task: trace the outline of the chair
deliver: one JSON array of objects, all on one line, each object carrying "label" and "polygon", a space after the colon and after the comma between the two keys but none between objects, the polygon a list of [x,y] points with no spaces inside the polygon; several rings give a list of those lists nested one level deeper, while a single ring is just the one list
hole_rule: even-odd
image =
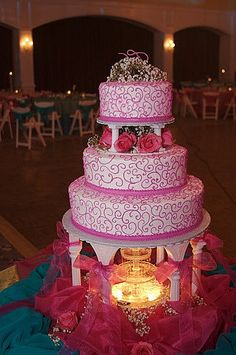
[{"label": "chair", "polygon": [[207,119],[213,119],[217,120],[218,119],[219,111],[219,92],[213,92],[209,91],[207,92],[203,92],[203,106],[202,117],[204,120]]},{"label": "chair", "polygon": [[184,117],[186,117],[186,114],[189,112],[193,117],[198,118],[197,114],[194,108],[194,105],[196,105],[199,103],[196,101],[192,101],[188,95],[184,90],[180,90],[179,93],[180,93],[181,103],[181,115]]},{"label": "chair", "polygon": [[71,115],[72,121],[71,126],[69,131],[69,135],[72,135],[73,131],[78,130],[80,131],[80,137],[81,135],[82,130],[83,132],[82,121],[82,114],[80,110],[78,109],[77,109],[74,114]]},{"label": "chair", "polygon": [[[30,150],[32,146],[32,133],[34,129],[39,139],[43,146],[47,146],[41,132],[41,127],[44,125],[40,122],[36,121],[28,107],[24,108],[20,107],[17,107],[12,109],[16,123],[16,149],[17,147],[22,146],[26,147]],[[25,137],[24,138],[24,141],[20,140],[21,136]]]},{"label": "chair", "polygon": [[[8,125],[9,130],[11,138],[13,138],[13,134],[11,121],[10,112],[10,108],[9,108],[6,106],[4,110],[3,107],[4,106],[1,102],[0,107],[1,112],[0,121],[0,143],[2,140],[2,133],[5,126],[6,125]],[[3,111],[3,115],[2,113]]]},{"label": "chair", "polygon": [[54,102],[34,102],[34,104],[38,119],[43,125],[42,126],[42,135],[45,136],[51,137],[54,139],[57,131],[59,132],[62,137],[63,133],[60,121],[60,117],[56,111],[55,112],[55,107]]},{"label": "chair", "polygon": [[231,99],[230,98],[230,102],[227,104],[227,108],[224,115],[223,119],[225,120],[228,116],[232,116],[234,121],[235,119],[236,121],[236,92],[235,92]]},{"label": "chair", "polygon": [[88,134],[95,134],[96,119],[98,115],[98,109],[92,108],[91,108],[88,113],[88,117],[84,123],[83,116],[81,109],[77,109],[75,113],[74,114],[70,116],[73,120],[69,131],[69,135],[72,135],[73,131],[78,130],[79,130],[80,134],[80,138],[81,137]]}]

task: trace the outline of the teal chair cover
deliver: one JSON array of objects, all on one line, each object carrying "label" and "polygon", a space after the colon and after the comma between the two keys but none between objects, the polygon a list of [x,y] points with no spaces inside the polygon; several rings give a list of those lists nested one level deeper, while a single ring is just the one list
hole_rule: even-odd
[{"label": "teal chair cover", "polygon": [[22,130],[24,128],[23,125],[24,121],[28,118],[32,116],[32,113],[30,109],[28,108],[24,108],[18,107],[13,109],[13,113],[14,119],[18,120],[19,122],[19,126]]},{"label": "teal chair cover", "polygon": [[83,120],[83,123],[87,123],[89,119],[89,114],[92,109],[95,108],[96,105],[90,105],[86,106],[82,105],[78,105],[78,109],[81,111]]},{"label": "teal chair cover", "polygon": [[54,105],[52,106],[45,107],[41,107],[34,105],[34,109],[37,114],[40,114],[41,121],[43,122],[46,127],[49,123],[49,119],[48,116],[55,110]]}]

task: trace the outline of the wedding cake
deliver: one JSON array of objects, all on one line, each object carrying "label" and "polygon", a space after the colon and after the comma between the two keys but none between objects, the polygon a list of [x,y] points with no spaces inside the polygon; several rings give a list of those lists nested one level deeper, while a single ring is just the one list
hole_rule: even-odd
[{"label": "wedding cake", "polygon": [[90,139],[89,146],[83,152],[84,175],[71,183],[69,187],[69,193],[72,221],[75,226],[82,231],[99,237],[115,240],[136,240],[145,241],[172,238],[196,229],[201,223],[203,218],[203,184],[197,177],[187,175],[187,153],[186,149],[174,143],[171,133],[164,125],[173,122],[172,109],[172,84],[168,81],[165,73],[148,63],[148,59],[141,59],[142,53],[132,53],[128,51],[126,56],[112,67],[107,82],[101,83],[99,88],[100,106],[100,116],[98,120],[102,124],[107,125],[100,139],[96,138]]}]

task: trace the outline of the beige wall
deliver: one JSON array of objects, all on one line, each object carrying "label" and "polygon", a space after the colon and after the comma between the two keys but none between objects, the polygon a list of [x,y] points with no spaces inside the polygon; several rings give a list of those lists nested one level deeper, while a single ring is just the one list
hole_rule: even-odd
[{"label": "beige wall", "polygon": [[[187,0],[147,0],[119,1],[105,0],[101,1],[97,0],[46,0],[1,0],[0,21],[5,24],[15,27],[22,31],[28,30],[46,23],[64,18],[93,15],[104,16],[113,16],[127,19],[145,24],[166,34],[172,34],[182,29],[189,27],[201,26],[213,28],[227,35],[228,39],[224,40],[226,37],[222,36],[221,40],[220,61],[220,66],[228,67],[227,76],[228,80],[233,80],[236,69],[236,9],[232,12],[227,9],[232,9],[234,4],[236,8],[236,1],[224,0],[214,1],[210,0],[206,1],[199,0],[195,0],[195,6],[187,6],[191,2]],[[20,53],[21,73],[21,82],[23,86],[33,85],[32,75],[34,70],[30,66],[34,62]],[[169,78],[171,81],[172,65],[173,61],[170,54],[165,54],[163,58],[165,70],[170,73]],[[216,2],[213,10],[212,6],[212,2]],[[27,84],[23,81],[27,78]],[[24,73],[25,70],[30,73]],[[222,3],[225,5],[224,9]]]}]

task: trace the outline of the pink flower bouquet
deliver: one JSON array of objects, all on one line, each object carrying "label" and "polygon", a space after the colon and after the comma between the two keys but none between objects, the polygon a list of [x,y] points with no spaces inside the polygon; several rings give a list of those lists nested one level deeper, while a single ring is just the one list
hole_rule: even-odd
[{"label": "pink flower bouquet", "polygon": [[115,146],[116,151],[121,153],[128,152],[132,149],[135,144],[136,144],[137,140],[136,136],[132,133],[123,132],[114,143],[114,148]]},{"label": "pink flower bouquet", "polygon": [[162,138],[154,133],[149,133],[140,137],[138,141],[138,152],[143,153],[145,153],[158,152],[162,145]]}]

